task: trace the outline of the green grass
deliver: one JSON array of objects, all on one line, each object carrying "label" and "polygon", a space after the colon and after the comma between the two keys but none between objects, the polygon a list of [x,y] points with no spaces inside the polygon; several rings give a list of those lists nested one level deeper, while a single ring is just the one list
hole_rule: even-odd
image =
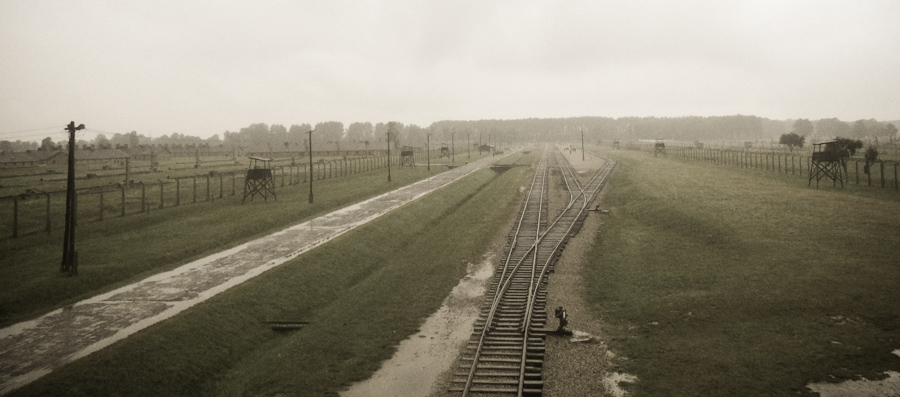
[{"label": "green grass", "polygon": [[241,205],[241,196],[229,197],[209,203],[182,206],[121,217],[110,217],[102,222],[84,222],[77,227],[76,247],[79,253],[79,277],[73,278],[65,277],[58,272],[61,259],[63,229],[57,228],[50,234],[38,234],[16,239],[0,240],[0,326],[5,326],[137,280],[151,274],[176,267],[189,261],[360,201],[445,171],[445,167],[432,168],[431,174],[423,167],[392,168],[392,183],[387,183],[384,169],[314,182],[315,204],[308,204],[308,184],[277,188],[278,199]]},{"label": "green grass", "polygon": [[[334,395],[352,382],[364,379],[394,352],[399,341],[416,332],[423,320],[438,308],[445,297],[465,273],[466,263],[478,261],[493,237],[520,205],[519,189],[530,169],[523,166],[501,173],[484,169],[392,212],[180,314],[50,374],[11,395]],[[260,322],[267,320],[307,320],[313,323],[298,332],[275,333]],[[536,158],[532,154],[521,161],[529,163]]]},{"label": "green grass", "polygon": [[900,287],[900,262],[896,251],[900,237],[900,196],[890,190],[872,189],[807,188],[805,181],[786,175],[714,165],[697,161],[656,158],[644,152],[608,151],[621,164],[613,176],[607,202],[611,214],[597,238],[586,269],[587,299],[607,325],[610,348],[622,357],[615,369],[636,375],[639,380],[627,389],[646,396],[744,395],[748,396],[805,394],[808,382],[842,380],[856,377],[879,378],[885,370],[900,371],[900,360],[890,352],[900,347]]}]

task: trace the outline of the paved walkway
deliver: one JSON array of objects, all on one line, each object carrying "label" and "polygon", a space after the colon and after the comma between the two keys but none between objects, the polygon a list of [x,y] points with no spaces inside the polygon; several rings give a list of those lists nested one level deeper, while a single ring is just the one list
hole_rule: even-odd
[{"label": "paved walkway", "polygon": [[187,264],[178,268],[55,311],[31,321],[22,322],[0,330],[0,395],[29,383],[70,362],[103,348],[148,326],[171,317],[192,306],[298,256],[354,228],[488,165],[498,158],[489,157],[447,171],[427,179],[230,249]]}]

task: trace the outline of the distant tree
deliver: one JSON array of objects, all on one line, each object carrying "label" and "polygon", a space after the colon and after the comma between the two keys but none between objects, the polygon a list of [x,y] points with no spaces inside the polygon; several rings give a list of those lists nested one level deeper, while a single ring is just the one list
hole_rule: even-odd
[{"label": "distant tree", "polygon": [[841,164],[845,172],[847,171],[847,164],[846,162],[849,157],[855,154],[857,150],[863,147],[862,141],[839,137],[837,137],[832,145],[828,145],[828,150],[836,154],[840,158]]},{"label": "distant tree", "polygon": [[895,136],[897,136],[898,130],[898,129],[894,124],[890,123],[888,123],[886,127],[886,131],[889,137],[890,137],[890,141],[893,142]]},{"label": "distant tree", "polygon": [[282,125],[278,124],[274,124],[270,126],[270,133],[271,133],[277,136],[285,136],[287,133],[287,129]]},{"label": "distant tree", "polygon": [[51,137],[47,137],[43,139],[41,143],[40,150],[49,151],[53,150],[55,146]]},{"label": "distant tree", "polygon": [[298,125],[297,124],[291,125],[288,131],[287,141],[292,144],[298,147],[302,147],[302,150],[306,151],[306,141],[308,138],[307,132],[311,130],[312,126],[306,123]]},{"label": "distant tree", "polygon": [[821,137],[832,137],[847,136],[850,131],[850,127],[847,123],[843,122],[836,118],[831,118],[829,119],[822,119],[816,122],[815,127],[817,135]]},{"label": "distant tree", "polygon": [[352,142],[362,142],[372,140],[374,132],[373,125],[369,122],[355,122],[350,124],[347,130],[347,134],[346,139]]},{"label": "distant tree", "polygon": [[330,150],[335,149],[339,150],[340,141],[343,137],[343,125],[341,122],[333,121],[321,122],[316,124],[313,135],[313,150]]},{"label": "distant tree", "polygon": [[802,148],[805,142],[805,136],[798,135],[797,133],[791,132],[793,133],[783,134],[780,137],[779,144],[786,145],[788,146],[791,152],[795,146],[799,148]]},{"label": "distant tree", "polygon": [[98,149],[109,145],[110,143],[109,141],[104,134],[98,134],[95,139],[96,144],[98,147]]},{"label": "distant tree", "polygon": [[401,142],[401,133],[404,128],[404,124],[397,122],[388,122],[386,128],[386,133],[389,132],[389,136],[391,145],[395,149],[399,149]]},{"label": "distant tree", "polygon": [[851,137],[858,138],[863,138],[868,136],[869,130],[866,124],[865,120],[857,120],[853,125],[851,129]]},{"label": "distant tree", "polygon": [[404,144],[410,146],[418,146],[425,147],[425,130],[414,124],[410,125],[406,126],[402,133],[401,139]]},{"label": "distant tree", "polygon": [[800,136],[804,137],[808,135],[812,135],[814,132],[814,125],[810,120],[806,119],[797,119],[793,124],[793,133]]},{"label": "distant tree", "polygon": [[140,145],[140,141],[141,135],[138,135],[136,131],[132,131],[126,135],[129,141],[129,147],[135,148],[139,146]]}]

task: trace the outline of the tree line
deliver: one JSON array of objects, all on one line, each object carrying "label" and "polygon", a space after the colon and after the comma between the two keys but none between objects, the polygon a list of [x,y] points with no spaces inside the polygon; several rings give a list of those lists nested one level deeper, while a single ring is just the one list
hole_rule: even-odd
[{"label": "tree line", "polygon": [[[239,149],[249,151],[304,151],[309,145],[307,132],[313,129],[312,142],[314,150],[358,150],[364,148],[379,149],[386,146],[389,128],[392,149],[398,149],[402,146],[425,147],[429,136],[433,147],[453,142],[458,147],[466,144],[499,146],[512,143],[539,142],[579,141],[583,134],[585,141],[593,143],[614,140],[658,139],[688,141],[764,141],[775,142],[784,134],[793,133],[806,139],[819,140],[841,137],[863,139],[871,143],[892,143],[899,138],[894,122],[883,122],[873,119],[845,122],[835,118],[812,121],[808,119],[775,120],[749,115],[707,117],[694,116],[676,117],[624,117],[620,118],[598,117],[536,118],[506,120],[438,121],[426,127],[398,122],[355,122],[345,126],[342,122],[334,121],[321,122],[314,125],[306,123],[289,125],[257,123],[205,139],[178,133],[151,138],[133,131],[107,137],[101,134],[92,141],[79,141],[78,145],[93,144],[100,146],[155,144],[207,144],[212,148]],[[0,150],[11,150],[24,144],[0,141]],[[47,137],[40,147],[51,147],[55,143]],[[27,143],[28,149],[35,149],[35,143]]]}]

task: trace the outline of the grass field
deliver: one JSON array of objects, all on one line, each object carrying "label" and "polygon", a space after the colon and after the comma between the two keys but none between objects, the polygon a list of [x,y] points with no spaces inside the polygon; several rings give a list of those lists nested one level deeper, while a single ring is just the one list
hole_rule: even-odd
[{"label": "grass field", "polygon": [[392,182],[388,184],[384,169],[314,182],[315,204],[308,204],[308,184],[278,188],[278,199],[241,205],[241,196],[228,197],[209,203],[182,206],[121,217],[112,217],[100,222],[86,222],[78,226],[76,244],[79,255],[79,278],[65,277],[58,272],[62,250],[62,227],[55,228],[51,234],[37,234],[21,238],[0,240],[0,326],[5,326],[144,277],[150,274],[173,268],[197,258],[269,233],[442,172],[446,167],[433,167],[430,174],[424,166],[392,169]]},{"label": "grass field", "polygon": [[[50,374],[12,395],[334,395],[338,390],[373,373],[381,361],[390,357],[400,341],[416,331],[421,322],[439,307],[443,299],[465,273],[466,263],[479,261],[488,243],[521,203],[519,189],[530,169],[520,166],[503,173],[484,169],[392,212],[306,254],[150,328]],[[268,320],[305,320],[313,322],[300,331],[285,333],[270,331],[262,322]],[[518,160],[527,164],[535,160],[533,155]]]},{"label": "grass field", "polygon": [[620,161],[606,202],[611,214],[597,238],[585,271],[588,302],[607,325],[609,348],[618,355],[616,370],[636,375],[639,380],[625,388],[639,396],[745,396],[806,394],[808,382],[845,380],[860,376],[871,379],[884,378],[883,371],[900,371],[900,358],[890,353],[900,347],[900,206],[900,196],[893,191],[874,188],[807,188],[806,183],[788,175],[716,165],[697,161],[656,158],[647,152],[598,150]]}]

